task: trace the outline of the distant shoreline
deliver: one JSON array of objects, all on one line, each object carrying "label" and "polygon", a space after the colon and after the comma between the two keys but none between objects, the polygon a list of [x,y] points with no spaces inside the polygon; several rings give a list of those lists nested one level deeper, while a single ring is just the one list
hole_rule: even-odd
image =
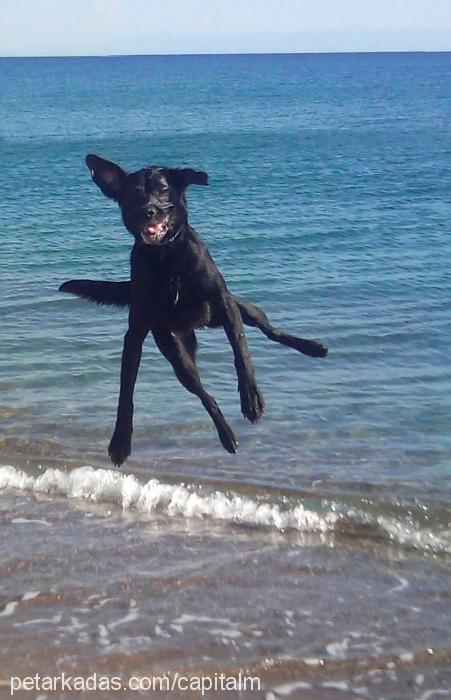
[{"label": "distant shoreline", "polygon": [[211,53],[207,52],[197,53],[158,53],[154,54],[150,53],[125,54],[76,54],[20,55],[10,55],[0,56],[0,59],[45,59],[62,58],[75,59],[98,58],[111,58],[166,57],[190,57],[235,56],[239,57],[246,56],[328,56],[351,55],[389,55],[398,54],[402,55],[431,54],[451,54],[451,49],[446,49],[442,50],[393,50],[379,51],[375,50],[363,51],[321,51],[315,52],[307,51],[291,52],[225,52]]}]

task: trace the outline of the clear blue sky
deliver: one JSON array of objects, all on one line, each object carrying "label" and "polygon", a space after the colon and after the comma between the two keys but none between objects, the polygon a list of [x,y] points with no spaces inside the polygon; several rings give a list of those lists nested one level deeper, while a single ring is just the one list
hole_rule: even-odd
[{"label": "clear blue sky", "polygon": [[418,50],[451,50],[451,0],[0,0],[0,55],[68,55],[177,53],[363,51]]}]

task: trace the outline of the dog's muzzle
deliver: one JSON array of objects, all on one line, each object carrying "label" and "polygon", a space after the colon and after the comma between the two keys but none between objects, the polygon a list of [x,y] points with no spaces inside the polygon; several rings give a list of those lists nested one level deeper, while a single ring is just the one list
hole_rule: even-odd
[{"label": "dog's muzzle", "polygon": [[180,228],[170,234],[169,220],[166,218],[161,221],[147,224],[143,227],[140,234],[142,242],[147,245],[160,245],[168,243],[176,239],[180,232]]}]

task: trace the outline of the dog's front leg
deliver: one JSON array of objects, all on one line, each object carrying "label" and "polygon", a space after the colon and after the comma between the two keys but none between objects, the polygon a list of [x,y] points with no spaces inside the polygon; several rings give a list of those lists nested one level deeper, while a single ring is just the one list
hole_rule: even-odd
[{"label": "dog's front leg", "polygon": [[238,379],[238,389],[240,394],[241,408],[243,415],[252,422],[256,422],[261,417],[264,407],[264,401],[257,386],[255,375],[241,316],[238,306],[232,295],[227,294],[221,299],[223,326],[234,353],[235,366]]},{"label": "dog's front leg", "polygon": [[114,465],[120,466],[131,453],[131,437],[133,429],[133,394],[142,352],[142,346],[150,327],[142,321],[136,321],[131,312],[129,320],[129,327],[125,335],[124,340],[121,369],[120,389],[116,424],[114,432],[109,445],[108,451]]}]

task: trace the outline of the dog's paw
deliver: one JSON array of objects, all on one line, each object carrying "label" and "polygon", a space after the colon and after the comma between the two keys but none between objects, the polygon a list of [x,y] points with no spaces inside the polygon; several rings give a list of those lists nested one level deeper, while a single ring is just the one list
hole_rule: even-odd
[{"label": "dog's paw", "polygon": [[222,445],[226,451],[232,454],[236,453],[238,448],[238,441],[233,431],[228,424],[224,420],[224,424],[220,427],[217,428],[218,435]]},{"label": "dog's paw", "polygon": [[317,341],[311,340],[299,339],[299,347],[296,348],[302,353],[309,356],[314,357],[326,357],[328,353],[328,348],[321,343]]},{"label": "dog's paw", "polygon": [[264,400],[256,384],[248,382],[242,385],[239,385],[239,390],[241,402],[241,409],[243,414],[250,422],[254,423],[259,420],[264,410]]},{"label": "dog's paw", "polygon": [[112,437],[108,449],[109,456],[114,465],[120,467],[131,453],[131,436],[120,434],[115,432]]},{"label": "dog's paw", "polygon": [[282,336],[281,342],[289,347],[290,347],[305,355],[312,357],[326,357],[328,353],[328,348],[318,341],[301,338],[293,336]]}]

